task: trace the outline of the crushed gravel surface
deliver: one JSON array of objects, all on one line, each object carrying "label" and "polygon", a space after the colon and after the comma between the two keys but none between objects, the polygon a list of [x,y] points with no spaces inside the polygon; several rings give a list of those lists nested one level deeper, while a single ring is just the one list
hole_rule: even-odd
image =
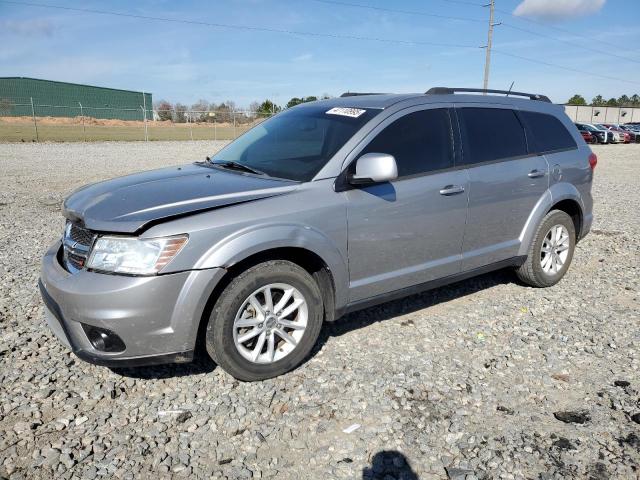
[{"label": "crushed gravel surface", "polygon": [[591,234],[578,245],[570,271],[560,284],[544,290],[519,285],[510,271],[498,272],[352,314],[324,328],[316,351],[302,367],[282,377],[258,383],[240,383],[204,359],[191,364],[115,371],[81,362],[60,345],[45,326],[37,286],[40,257],[62,231],[61,200],[80,185],[136,171],[199,160],[221,146],[210,142],[120,143],[79,144],[2,144],[0,152],[0,478],[155,478],[402,479],[549,479],[554,478],[631,479],[640,476],[640,213],[640,145],[595,146],[599,158],[594,186],[596,220]]}]

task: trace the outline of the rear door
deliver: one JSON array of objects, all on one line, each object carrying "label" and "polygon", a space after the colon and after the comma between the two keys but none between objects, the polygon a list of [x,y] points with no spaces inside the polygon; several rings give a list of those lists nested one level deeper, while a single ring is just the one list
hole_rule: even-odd
[{"label": "rear door", "polygon": [[[371,152],[392,154],[395,158],[398,168],[398,177],[395,181],[346,190],[348,227],[348,245],[350,280],[350,301],[354,302],[460,272],[460,258],[467,206],[467,176],[464,169],[455,171],[455,155],[452,124],[452,108],[414,108],[410,112],[403,111],[389,118],[373,131],[367,144],[355,157]],[[348,170],[356,166],[353,160]]]},{"label": "rear door", "polygon": [[463,150],[462,163],[466,165],[469,178],[469,210],[463,245],[462,271],[466,271],[516,256],[520,245],[519,236],[533,208],[548,188],[548,164],[544,157],[530,152],[523,123],[512,107],[503,105],[469,104],[456,108],[462,140]]}]

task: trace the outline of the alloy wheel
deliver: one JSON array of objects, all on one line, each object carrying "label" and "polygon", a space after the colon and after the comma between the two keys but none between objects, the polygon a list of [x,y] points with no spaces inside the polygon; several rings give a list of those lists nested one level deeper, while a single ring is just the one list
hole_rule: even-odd
[{"label": "alloy wheel", "polygon": [[569,254],[570,244],[570,236],[568,231],[565,226],[559,224],[552,227],[545,236],[541,247],[540,258],[541,269],[547,274],[552,275],[557,274],[563,267]]},{"label": "alloy wheel", "polygon": [[252,293],[242,304],[235,317],[233,328],[233,336],[235,347],[244,358],[253,363],[267,364],[277,362],[291,353],[299,343],[307,327],[308,315],[307,301],[298,289],[288,284],[282,283],[273,283],[262,287]]}]

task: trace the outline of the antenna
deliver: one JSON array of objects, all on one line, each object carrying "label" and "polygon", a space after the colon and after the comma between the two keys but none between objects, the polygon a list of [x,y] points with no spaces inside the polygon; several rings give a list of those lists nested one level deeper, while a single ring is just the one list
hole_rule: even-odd
[{"label": "antenna", "polygon": [[510,86],[507,92],[506,96],[508,97],[512,90],[512,88],[515,82],[513,81],[512,81]]}]

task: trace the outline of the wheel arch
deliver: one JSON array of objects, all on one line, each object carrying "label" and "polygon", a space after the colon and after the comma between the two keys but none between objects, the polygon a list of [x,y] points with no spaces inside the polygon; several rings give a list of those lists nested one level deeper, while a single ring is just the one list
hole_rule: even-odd
[{"label": "wheel arch", "polygon": [[337,288],[334,276],[328,264],[316,253],[305,248],[288,246],[271,248],[252,253],[228,266],[225,273],[210,293],[199,322],[196,341],[199,349],[204,348],[205,332],[208,320],[215,303],[221,293],[237,275],[251,267],[270,260],[287,260],[300,266],[310,274],[318,284],[322,295],[324,308],[324,321],[334,321],[336,317],[336,296]]},{"label": "wheel arch", "polygon": [[576,187],[572,184],[564,182],[560,182],[553,185],[541,196],[531,212],[520,234],[520,244],[519,255],[526,255],[530,244],[541,221],[550,211],[556,209],[561,210],[570,215],[576,228],[576,233],[577,239],[581,238],[581,232],[584,225],[584,209],[580,194]]},{"label": "wheel arch", "polygon": [[565,198],[567,199],[560,200],[556,202],[545,212],[548,213],[553,210],[559,210],[568,214],[572,220],[575,228],[576,238],[576,243],[581,238],[581,234],[583,222],[583,211],[578,201],[572,198]]}]

